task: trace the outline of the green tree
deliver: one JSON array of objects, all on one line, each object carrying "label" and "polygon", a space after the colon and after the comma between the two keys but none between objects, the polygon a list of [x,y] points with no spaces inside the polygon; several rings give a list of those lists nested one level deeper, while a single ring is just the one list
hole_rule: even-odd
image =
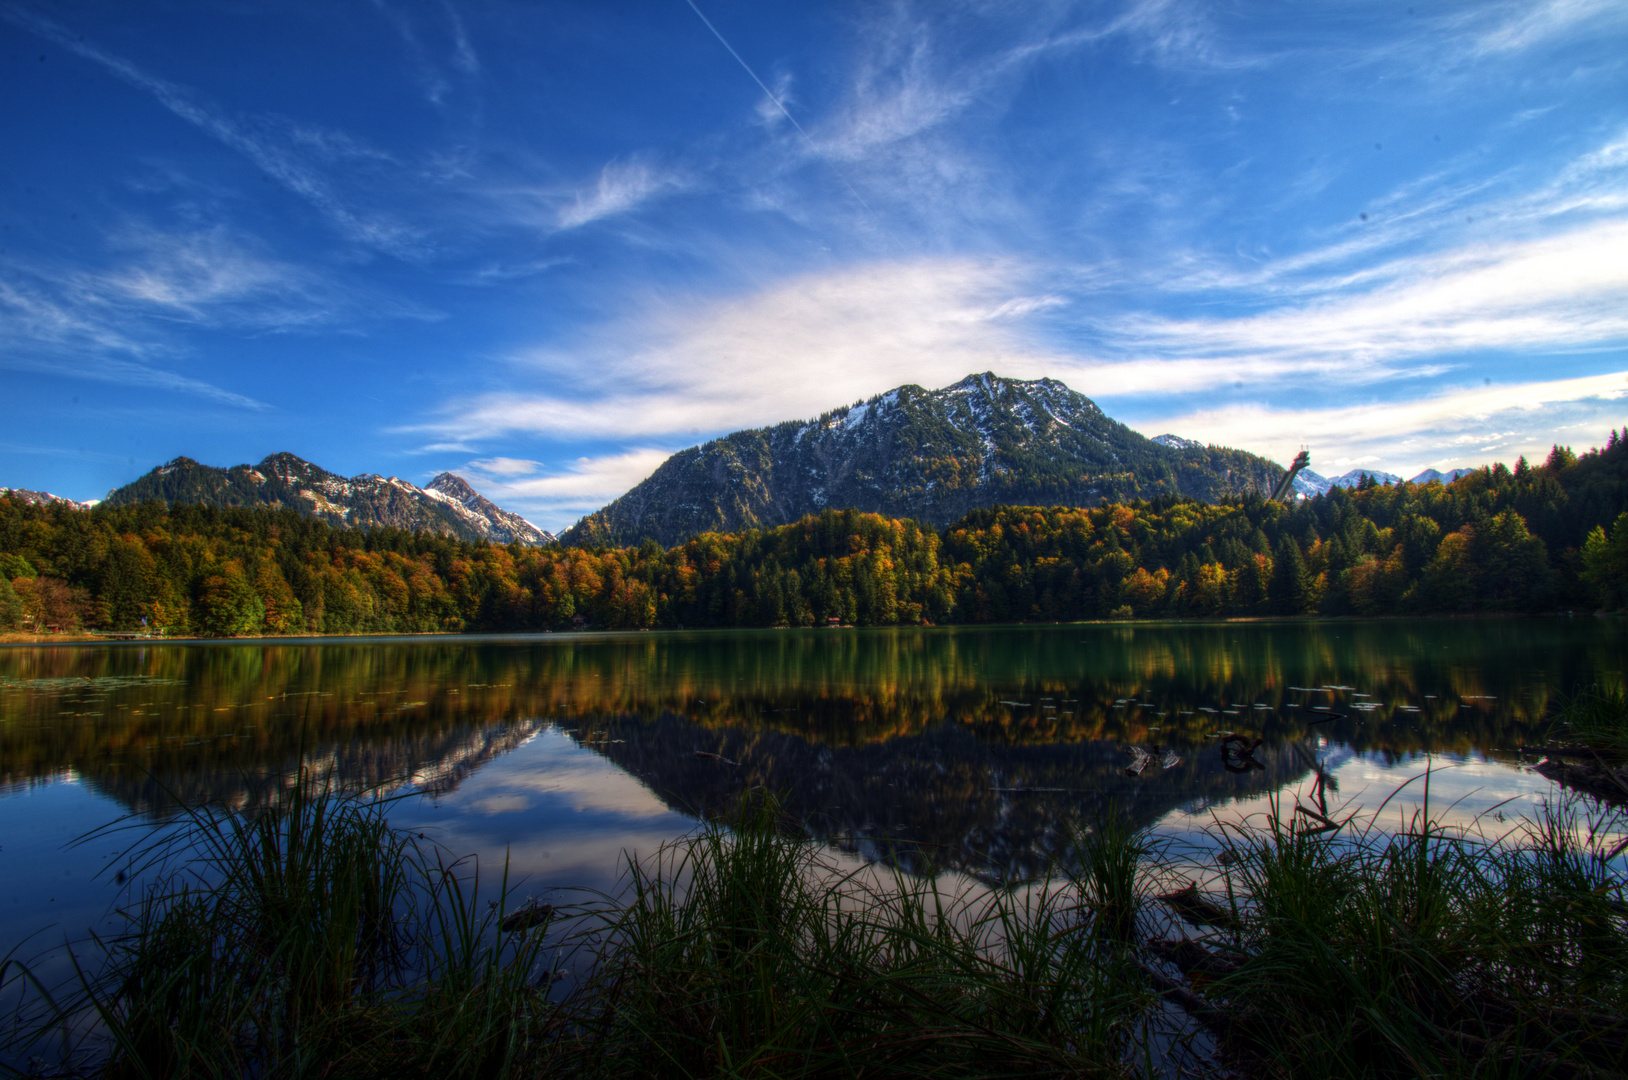
[{"label": "green tree", "polygon": [[1597,525],[1588,535],[1582,549],[1583,579],[1592,591],[1594,600],[1602,609],[1615,610],[1628,604],[1628,512],[1624,512],[1616,519],[1609,532]]},{"label": "green tree", "polygon": [[24,604],[9,580],[0,575],[0,630],[15,630],[21,628],[25,613]]},{"label": "green tree", "polygon": [[226,573],[211,576],[204,581],[199,601],[200,612],[199,625],[207,636],[228,637],[252,634],[261,629],[265,613],[265,605],[251,585],[233,568]]},{"label": "green tree", "polygon": [[1308,613],[1312,606],[1312,579],[1298,545],[1293,539],[1286,536],[1280,540],[1273,566],[1273,577],[1271,585],[1271,597],[1274,610],[1280,614],[1297,615]]}]

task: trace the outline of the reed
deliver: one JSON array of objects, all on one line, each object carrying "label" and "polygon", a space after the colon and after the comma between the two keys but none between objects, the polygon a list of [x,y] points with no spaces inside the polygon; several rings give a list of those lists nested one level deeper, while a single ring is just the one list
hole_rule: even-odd
[{"label": "reed", "polygon": [[[1434,825],[1428,806],[1395,834],[1324,813],[1312,829],[1278,806],[1262,821],[1224,828],[1226,864],[1207,894],[1196,885],[1154,898],[1148,884],[1175,869],[1167,848],[1108,813],[1073,837],[1054,874],[1013,886],[839,863],[764,791],[747,792],[729,813],[643,860],[628,858],[622,889],[567,905],[509,910],[506,874],[489,906],[474,868],[387,824],[384,805],[336,795],[298,780],[271,809],[250,815],[193,807],[174,825],[145,827],[129,856],[153,883],[129,907],[125,933],[80,950],[84,970],[71,993],[34,991],[39,1014],[9,1053],[55,1033],[70,1041],[62,1072],[111,1078],[429,1076],[1073,1077],[1158,1074],[1173,1040],[1170,1002],[1215,1031],[1239,1070],[1256,1076],[1605,1076],[1628,1070],[1628,924],[1620,814],[1555,804],[1505,835],[1489,837]],[[1160,900],[1190,926],[1177,940],[1158,940]],[[578,974],[555,990],[544,950]],[[0,980],[27,976],[7,957]]]},{"label": "reed", "polygon": [[300,778],[267,810],[248,816],[206,807],[186,807],[178,823],[148,829],[126,854],[140,876],[153,881],[125,911],[126,931],[78,948],[79,985],[50,999],[34,1036],[58,1030],[71,1040],[62,1069],[112,1078],[362,1076],[397,1070],[448,1076],[506,1076],[530,1062],[549,1013],[545,998],[527,982],[541,943],[533,938],[501,939],[495,930],[503,912],[477,906],[478,875],[386,823],[382,805],[336,795]]},{"label": "reed", "polygon": [[1075,891],[1064,878],[985,895],[944,893],[935,879],[844,872],[779,820],[779,803],[761,795],[743,800],[730,822],[715,822],[647,863],[628,862],[628,890],[589,917],[578,940],[591,943],[599,963],[564,1006],[572,1021],[557,1062],[571,1075],[750,1076],[1120,1076],[1132,1023],[1147,1002],[1082,925]]},{"label": "reed", "polygon": [[1628,752],[1628,695],[1621,686],[1611,687],[1594,686],[1577,693],[1563,703],[1558,713],[1558,719],[1568,735],[1585,746],[1619,755]]},{"label": "reed", "polygon": [[1222,1009],[1229,1039],[1266,1074],[1366,1077],[1616,1075],[1628,1059],[1628,906],[1624,906],[1621,847],[1607,842],[1624,824],[1616,814],[1587,818],[1573,804],[1550,808],[1509,835],[1491,838],[1441,828],[1422,813],[1398,833],[1352,830],[1313,833],[1274,813],[1263,827],[1228,829],[1236,859],[1226,872],[1239,920],[1225,937],[1225,971],[1204,986],[1205,998]]}]

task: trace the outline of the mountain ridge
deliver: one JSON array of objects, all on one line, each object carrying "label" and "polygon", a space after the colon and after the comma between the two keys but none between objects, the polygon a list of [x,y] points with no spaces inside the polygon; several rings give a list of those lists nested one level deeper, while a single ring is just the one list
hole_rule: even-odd
[{"label": "mountain ridge", "polygon": [[561,534],[561,543],[586,546],[635,544],[647,538],[669,546],[701,532],[773,527],[828,508],[851,508],[941,527],[990,505],[1082,505],[1179,494],[1209,502],[1271,491],[1283,467],[1250,453],[1168,437],[1175,445],[1146,438],[1104,414],[1094,402],[1055,379],[1017,380],[983,372],[936,391],[908,384],[810,419],[739,431],[673,454],[647,479]]},{"label": "mountain ridge", "polygon": [[484,499],[457,475],[443,471],[425,489],[399,478],[370,473],[346,478],[286,451],[269,455],[256,465],[207,466],[183,455],[161,465],[138,479],[108,493],[105,502],[114,507],[154,499],[170,504],[289,507],[340,528],[390,527],[429,531],[464,539],[539,546],[558,542],[550,533]]}]

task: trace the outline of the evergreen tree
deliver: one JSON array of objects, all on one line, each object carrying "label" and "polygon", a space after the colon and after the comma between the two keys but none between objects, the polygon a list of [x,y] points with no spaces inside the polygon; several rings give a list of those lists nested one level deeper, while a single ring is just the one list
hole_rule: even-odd
[{"label": "evergreen tree", "polygon": [[1308,613],[1310,609],[1311,578],[1298,545],[1291,538],[1285,537],[1279,542],[1274,562],[1274,569],[1271,591],[1274,611],[1286,615],[1299,615]]}]

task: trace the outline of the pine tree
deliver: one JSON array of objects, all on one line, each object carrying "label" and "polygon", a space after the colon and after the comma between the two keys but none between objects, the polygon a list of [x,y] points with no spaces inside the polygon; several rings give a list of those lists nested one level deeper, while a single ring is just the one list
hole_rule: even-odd
[{"label": "pine tree", "polygon": [[1271,594],[1274,610],[1281,614],[1292,615],[1304,614],[1308,611],[1311,579],[1298,545],[1292,539],[1285,537],[1280,541],[1274,562]]}]

